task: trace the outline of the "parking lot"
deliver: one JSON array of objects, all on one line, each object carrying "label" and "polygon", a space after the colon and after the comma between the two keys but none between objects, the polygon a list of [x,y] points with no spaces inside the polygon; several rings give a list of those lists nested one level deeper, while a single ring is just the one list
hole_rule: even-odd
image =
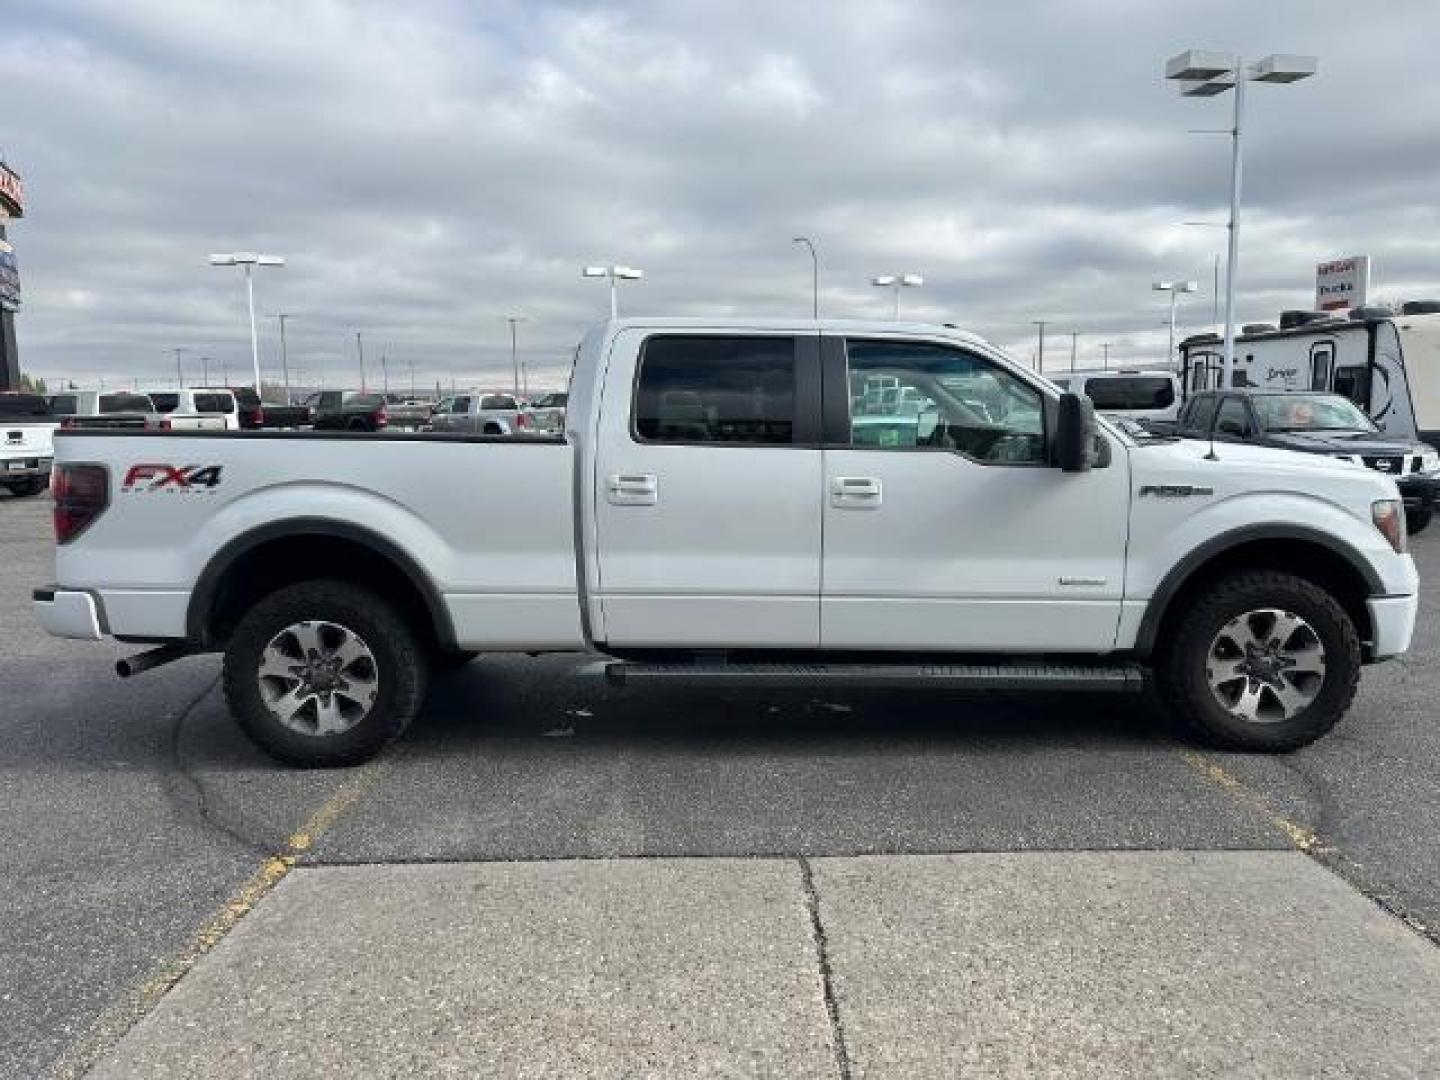
[{"label": "parking lot", "polygon": [[217,692],[218,659],[195,657],[124,683],[111,670],[123,647],[54,641],[30,621],[29,589],[51,579],[48,501],[0,496],[0,631],[7,649],[0,695],[0,829],[9,870],[0,883],[0,1075],[73,1074],[100,1060],[102,1075],[316,1074],[363,1053],[379,1073],[555,1071],[909,1075],[1059,1070],[1414,1075],[1440,1068],[1440,734],[1437,730],[1440,534],[1412,541],[1425,585],[1417,641],[1407,657],[1368,670],[1352,713],[1317,746],[1284,758],[1220,754],[1187,745],[1142,698],[962,696],[941,692],[613,690],[585,670],[586,658],[484,658],[438,685],[424,714],[398,746],[361,770],[286,771],[253,751],[227,718]]}]

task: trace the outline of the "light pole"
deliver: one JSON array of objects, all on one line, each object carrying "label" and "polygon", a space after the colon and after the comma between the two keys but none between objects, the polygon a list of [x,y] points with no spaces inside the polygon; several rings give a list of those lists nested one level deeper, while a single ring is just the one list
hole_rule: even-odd
[{"label": "light pole", "polygon": [[[517,355],[517,324],[525,320],[525,316],[515,315],[506,315],[505,319],[509,325],[511,341],[511,352],[514,387],[514,394],[517,398],[521,396],[521,389],[520,376]],[[614,317],[614,295],[613,290],[614,286],[612,277],[612,317]]]},{"label": "light pole", "polygon": [[587,266],[583,268],[582,275],[587,278],[609,278],[610,306],[611,319],[618,318],[617,280],[639,280],[643,278],[643,271],[626,266],[612,265],[608,266]]},{"label": "light pole", "polygon": [[382,392],[388,396],[388,377],[387,354],[382,352],[380,359],[382,370]]},{"label": "light pole", "polygon": [[177,347],[173,350],[175,355],[177,379],[177,384],[178,388],[183,389],[184,387],[181,357],[184,350],[183,347]]},{"label": "light pole", "polygon": [[208,364],[211,359],[207,356],[203,356],[200,358],[202,365],[202,386],[209,386],[208,371]]},{"label": "light pole", "polygon": [[1036,371],[1043,374],[1043,364],[1046,320],[1032,320],[1032,324],[1038,326],[1038,347]]},{"label": "light pole", "polygon": [[1198,283],[1194,281],[1161,281],[1152,283],[1152,291],[1168,292],[1170,297],[1169,304],[1169,347],[1167,353],[1167,364],[1173,359],[1175,346],[1176,317],[1177,295],[1183,293],[1193,293],[1198,291]]},{"label": "light pole", "polygon": [[792,244],[803,244],[808,248],[812,263],[812,317],[818,320],[818,259],[814,243],[810,237],[801,236],[792,238]]},{"label": "light pole", "polygon": [[362,332],[357,330],[355,334],[361,381],[361,392],[367,391],[363,349]]},{"label": "light pole", "polygon": [[528,362],[521,362],[522,391],[523,397],[528,401],[529,397],[528,382]]},{"label": "light pole", "polygon": [[1102,342],[1103,358],[1103,369],[1108,371],[1108,353],[1112,343],[1106,342]]},{"label": "light pole", "polygon": [[248,302],[254,381],[254,388],[257,395],[261,394],[261,377],[258,348],[258,335],[256,325],[252,269],[256,266],[285,267],[285,257],[259,254],[252,252],[237,252],[239,253],[213,254],[208,258],[211,266],[242,266],[244,270]]},{"label": "light pole", "polygon": [[1234,89],[1233,123],[1230,132],[1232,144],[1230,208],[1226,282],[1225,344],[1222,386],[1229,388],[1233,383],[1235,323],[1234,318],[1234,295],[1238,272],[1238,245],[1242,168],[1242,128],[1246,82],[1292,83],[1313,75],[1318,69],[1318,59],[1310,56],[1271,54],[1252,64],[1232,54],[1189,49],[1169,59],[1165,66],[1165,79],[1179,81],[1182,96],[1209,97]]},{"label": "light pole", "polygon": [[275,314],[278,321],[279,327],[281,346],[282,373],[286,405],[290,404],[290,383],[288,367],[288,353],[286,337],[286,321],[293,317],[293,313],[283,312]]},{"label": "light pole", "polygon": [[410,396],[413,401],[416,397],[415,369],[413,360],[406,360],[410,374],[410,386],[411,392]]},{"label": "light pole", "polygon": [[923,285],[925,279],[919,274],[907,273],[899,275],[881,275],[875,276],[870,280],[873,286],[892,289],[892,319],[898,319],[900,299],[900,292],[903,287],[919,287]]},{"label": "light pole", "polygon": [[1078,332],[1073,330],[1070,332],[1072,339],[1072,345],[1070,357],[1070,371],[1073,372],[1076,370],[1076,363],[1078,344]]}]

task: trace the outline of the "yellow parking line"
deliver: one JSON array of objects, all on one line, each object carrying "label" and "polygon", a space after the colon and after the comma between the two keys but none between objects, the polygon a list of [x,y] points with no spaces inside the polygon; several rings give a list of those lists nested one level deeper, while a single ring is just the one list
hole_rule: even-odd
[{"label": "yellow parking line", "polygon": [[1187,763],[1204,777],[1229,792],[1231,796],[1261,812],[1275,827],[1285,834],[1295,848],[1303,853],[1312,854],[1330,850],[1321,846],[1319,838],[1313,830],[1298,824],[1275,812],[1265,797],[1249,788],[1240,779],[1200,753],[1192,751],[1182,751],[1181,756]]},{"label": "yellow parking line", "polygon": [[287,840],[281,850],[265,859],[235,893],[220,906],[182,949],[154,966],[141,981],[102,1012],[80,1037],[73,1041],[50,1068],[51,1080],[71,1080],[83,1075],[142,1018],[207,953],[214,948],[249,911],[289,874],[299,858],[310,849],[354,802],[380,780],[394,762],[394,752],[353,771]]}]

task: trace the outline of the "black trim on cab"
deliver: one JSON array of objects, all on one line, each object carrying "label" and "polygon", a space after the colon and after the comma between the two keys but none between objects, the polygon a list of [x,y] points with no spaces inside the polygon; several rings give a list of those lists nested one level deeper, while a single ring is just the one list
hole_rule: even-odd
[{"label": "black trim on cab", "polygon": [[1242,527],[1214,537],[1192,550],[1168,572],[1150,598],[1136,638],[1134,651],[1142,657],[1148,656],[1154,647],[1162,620],[1170,603],[1195,572],[1211,559],[1243,544],[1259,540],[1290,540],[1311,541],[1341,557],[1363,577],[1371,596],[1385,595],[1384,584],[1372,566],[1352,548],[1328,534],[1300,525],[1255,525]]},{"label": "black trim on cab", "polygon": [[174,430],[168,431],[127,429],[107,430],[62,428],[53,432],[56,438],[114,437],[135,438],[187,438],[267,441],[271,440],[302,439],[382,442],[433,442],[552,446],[565,444],[564,435],[548,436],[531,435],[507,436],[441,432],[380,432],[319,429],[303,430]]},{"label": "black trim on cab", "polygon": [[186,628],[188,640],[203,646],[211,645],[208,624],[213,614],[219,585],[235,562],[252,549],[269,541],[298,536],[329,536],[360,544],[397,566],[423,598],[438,642],[443,649],[453,650],[457,647],[453,624],[440,592],[427,574],[408,554],[384,536],[365,528],[327,518],[295,518],[263,525],[232,539],[214,555],[197,581],[187,609]]}]

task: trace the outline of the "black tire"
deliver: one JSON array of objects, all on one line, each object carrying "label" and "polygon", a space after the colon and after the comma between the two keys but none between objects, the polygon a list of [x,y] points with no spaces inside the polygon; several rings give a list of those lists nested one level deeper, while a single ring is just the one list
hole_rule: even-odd
[{"label": "black tire", "polygon": [[371,428],[368,422],[361,418],[354,418],[347,425],[348,429],[352,431],[369,431]]},{"label": "black tire", "polygon": [[1433,516],[1433,510],[1410,511],[1406,516],[1407,530],[1410,535],[1415,535],[1425,530],[1431,523]]},{"label": "black tire", "polygon": [[[1155,675],[1162,700],[1187,727],[1210,744],[1228,749],[1257,752],[1285,752],[1305,746],[1327,733],[1346,712],[1358,687],[1362,661],[1360,640],[1354,624],[1339,603],[1325,589],[1303,578],[1269,570],[1249,570],[1222,576],[1191,600],[1162,640],[1156,659]],[[1275,608],[1303,619],[1323,651],[1324,673],[1308,685],[1312,700],[1292,715],[1251,721],[1229,710],[1209,684],[1210,665],[1226,662],[1212,658],[1211,647],[1223,630],[1248,613]],[[1272,707],[1279,700],[1266,697]]]},{"label": "black tire", "polygon": [[[224,656],[223,690],[230,710],[244,732],[264,751],[280,761],[304,767],[356,765],[370,758],[402,733],[423,704],[428,674],[427,656],[412,625],[378,594],[349,582],[321,580],[284,587],[261,600],[242,618],[231,637]],[[343,627],[362,641],[373,658],[374,678],[378,681],[373,701],[360,719],[344,731],[322,734],[302,732],[289,726],[267,705],[261,690],[260,665],[266,649],[287,628],[305,622],[325,622]]]},{"label": "black tire", "polygon": [[27,497],[37,495],[48,487],[48,478],[29,478],[8,485],[12,494],[18,497]]}]

